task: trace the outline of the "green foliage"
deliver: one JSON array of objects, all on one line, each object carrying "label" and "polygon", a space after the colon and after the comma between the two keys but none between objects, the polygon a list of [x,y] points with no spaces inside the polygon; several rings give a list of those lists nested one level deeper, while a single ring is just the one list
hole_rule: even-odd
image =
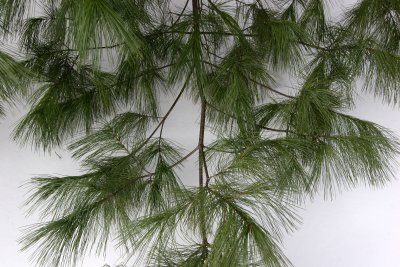
[{"label": "green foliage", "polygon": [[279,18],[280,14],[271,10],[261,8],[255,5],[252,9],[254,19],[250,29],[251,33],[255,35],[255,40],[257,43],[257,50],[264,51],[266,59],[276,68],[285,67],[292,63],[297,65],[301,59],[302,48],[297,44],[301,41],[305,41],[309,38],[302,28],[302,25],[289,20]]},{"label": "green foliage", "polygon": [[[109,115],[118,108],[118,98],[122,100],[117,91],[112,89],[114,88],[112,74],[93,69],[89,66],[75,67],[72,58],[67,56],[60,58],[54,58],[52,62],[46,61],[47,66],[39,66],[42,62],[43,58],[38,58],[37,62],[33,59],[32,66],[33,69],[39,68],[43,72],[44,80],[39,88],[31,96],[32,107],[30,111],[15,130],[15,138],[20,140],[25,143],[32,139],[37,147],[44,143],[44,149],[59,144],[63,140],[71,136],[79,130],[83,129],[89,131],[94,123],[103,116]],[[57,69],[53,68],[57,65]],[[28,66],[31,65],[29,61]]]},{"label": "green foliage", "polygon": [[[104,253],[114,239],[127,256],[126,264],[138,266],[291,266],[280,247],[283,234],[295,230],[300,220],[296,215],[296,207],[320,192],[329,198],[341,191],[364,185],[375,187],[384,185],[392,179],[392,172],[399,145],[392,133],[378,125],[346,114],[354,105],[358,83],[362,82],[364,89],[390,104],[400,104],[399,27],[400,8],[397,0],[362,0],[346,12],[340,21],[331,20],[324,0],[240,1],[190,0],[177,7],[172,1],[124,0],[42,0],[35,12],[31,11],[34,2],[0,0],[1,32],[5,38],[18,35],[20,56],[15,58],[8,53],[0,52],[0,103],[12,103],[20,95],[28,98],[31,108],[15,129],[14,138],[23,144],[31,144],[34,148],[49,150],[67,142],[73,157],[82,163],[82,175],[35,177],[30,184],[29,212],[40,212],[43,222],[27,228],[21,242],[23,250],[34,248],[33,259],[38,266],[73,266],[89,252]],[[164,127],[178,102],[185,97],[200,107],[199,140],[187,151],[174,140],[167,139]],[[199,173],[183,179],[178,170],[196,153]],[[281,90],[278,72],[287,75],[294,83],[294,93],[289,94]],[[166,95],[175,97],[168,111],[160,112],[160,99]],[[213,140],[204,140],[208,129],[213,135]]]},{"label": "green foliage", "polygon": [[3,52],[0,52],[0,116],[4,115],[5,111],[2,105],[4,103],[12,104],[16,96],[20,96],[26,94],[27,90],[25,89],[26,85],[25,81],[30,78],[29,70],[25,68],[22,64],[14,59],[9,55]]},{"label": "green foliage", "polygon": [[[137,236],[135,246],[150,254],[150,266],[196,266],[200,265],[215,266],[221,265],[232,266],[252,266],[262,262],[268,266],[286,266],[286,259],[278,247],[275,239],[279,237],[280,227],[291,227],[296,218],[291,214],[290,203],[282,202],[285,197],[274,192],[273,187],[263,183],[240,184],[224,182],[207,188],[202,188],[185,192],[174,207],[156,215],[144,218],[133,224],[129,229],[129,235]],[[209,244],[198,243],[190,237],[197,232],[201,232],[202,210],[207,210],[207,216],[206,229],[207,235],[213,242]],[[184,235],[185,245],[179,243],[175,236]],[[252,203],[251,210],[245,209]],[[254,204],[255,199],[261,200]],[[215,225],[219,226],[215,230]]]}]

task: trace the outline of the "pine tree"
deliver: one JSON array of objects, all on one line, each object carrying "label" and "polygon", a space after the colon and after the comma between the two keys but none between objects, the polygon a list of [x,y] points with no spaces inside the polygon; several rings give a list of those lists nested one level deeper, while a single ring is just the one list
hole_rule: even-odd
[{"label": "pine tree", "polygon": [[[337,21],[328,17],[329,7],[324,0],[188,0],[183,2],[163,0],[41,0],[34,10],[35,1],[19,0],[0,0],[3,38],[19,37],[19,57],[10,56],[4,50],[0,55],[0,100],[10,102],[21,93],[30,100],[31,108],[15,130],[15,140],[47,151],[67,142],[75,158],[81,160],[84,173],[77,176],[37,177],[32,180],[32,193],[27,202],[32,212],[40,212],[45,222],[31,226],[21,240],[23,249],[34,248],[33,256],[38,266],[72,266],[91,250],[101,254],[115,237],[116,245],[125,249],[129,264],[136,266],[291,266],[280,247],[281,235],[296,228],[299,218],[294,211],[305,200],[320,192],[329,197],[341,190],[363,185],[374,187],[384,185],[393,178],[391,170],[399,146],[390,131],[376,124],[348,115],[357,94],[357,84],[362,84],[363,92],[370,92],[387,104],[398,105],[400,101],[400,0],[360,0]],[[186,98],[199,108],[198,141],[186,152],[173,140],[165,138],[164,126],[177,103]],[[197,158],[196,186],[189,186],[180,179],[177,170],[190,158]],[[289,77],[294,83],[295,91],[288,92],[279,88],[278,74]],[[165,94],[176,96],[167,113],[160,113],[160,97]],[[208,130],[215,139],[208,144],[204,137]]]}]

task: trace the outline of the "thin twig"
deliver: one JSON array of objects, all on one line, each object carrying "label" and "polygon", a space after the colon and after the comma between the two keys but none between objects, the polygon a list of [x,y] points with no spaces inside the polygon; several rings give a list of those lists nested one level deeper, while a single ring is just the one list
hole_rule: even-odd
[{"label": "thin twig", "polygon": [[[157,126],[153,131],[141,145],[133,152],[134,154],[146,145],[158,130],[164,123],[175,107],[186,88],[189,78],[185,81],[185,82],[183,86],[178,95],[169,109],[160,122]],[[189,76],[190,78],[190,75]]]},{"label": "thin twig", "polygon": [[183,15],[189,3],[189,0],[187,0],[185,3],[185,4],[182,10],[178,15],[178,18],[171,24],[170,28],[173,28],[179,21]]},{"label": "thin twig", "polygon": [[[268,130],[270,131],[286,133],[286,130],[272,128],[268,127],[258,124],[256,124],[256,126],[262,129]],[[213,105],[207,102],[207,105],[212,108],[221,113],[227,116],[232,118],[233,119],[237,120],[237,119],[234,115],[230,114],[227,113],[219,109]],[[293,133],[295,132],[290,132]]]},{"label": "thin twig", "polygon": [[[111,194],[114,196],[118,193],[130,187],[127,186],[133,183],[140,179],[146,178],[155,175],[155,172],[154,172],[139,176],[134,178],[134,180],[128,182],[118,189]],[[169,168],[171,169],[179,165],[184,161],[194,154],[198,149],[198,147],[194,148],[194,149],[179,160],[173,164],[168,167]]]},{"label": "thin twig", "polygon": [[274,89],[269,86],[266,85],[259,82],[255,80],[250,78],[249,80],[254,83],[258,85],[279,95],[289,98],[293,99],[296,97],[289,95],[285,94]]},{"label": "thin twig", "polygon": [[188,158],[196,152],[199,148],[198,146],[195,148],[189,153],[183,157],[178,161],[170,166],[172,168],[177,166],[178,165],[179,165]]},{"label": "thin twig", "polygon": [[[249,78],[248,78],[251,82],[255,83],[255,84],[260,86],[275,93],[288,98],[294,99],[296,97],[282,93],[272,88],[271,87],[261,83],[253,79]],[[202,60],[202,63],[209,65],[216,68],[221,69],[221,67],[215,64],[208,61],[206,61]]]}]

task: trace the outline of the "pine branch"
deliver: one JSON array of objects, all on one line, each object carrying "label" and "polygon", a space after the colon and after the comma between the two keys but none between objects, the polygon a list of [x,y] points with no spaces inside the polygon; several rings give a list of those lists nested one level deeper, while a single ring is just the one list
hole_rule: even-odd
[{"label": "pine branch", "polygon": [[[295,132],[281,129],[277,129],[264,126],[263,125],[257,124],[257,127],[270,131],[277,132],[285,133],[289,132],[294,134],[298,134],[296,133]],[[207,107],[208,106],[223,114],[236,120],[238,119],[233,115],[227,113],[210,104],[211,103],[207,103]]]},{"label": "pine branch", "polygon": [[160,122],[156,127],[150,134],[144,142],[137,148],[135,150],[133,153],[135,153],[139,151],[141,149],[148,143],[158,130],[159,128],[163,126],[164,123],[175,107],[179,100],[183,94],[186,88],[188,80],[186,80],[186,81],[169,109],[163,117]]},{"label": "pine branch", "polygon": [[[148,178],[149,178],[155,175],[157,173],[155,172],[150,172],[146,174],[136,177],[116,190],[112,193],[112,196],[114,196],[123,191],[129,189],[129,185],[131,185],[141,179]],[[193,155],[199,148],[197,147],[191,151],[173,164],[167,167],[170,169],[172,169],[181,164]],[[108,197],[105,199],[101,200],[101,201],[109,199],[109,197]]]},{"label": "pine branch", "polygon": [[184,6],[181,11],[178,15],[177,19],[171,24],[172,25],[168,27],[171,28],[172,28],[179,22],[187,8],[190,0],[186,0],[186,1],[184,5]]},{"label": "pine branch", "polygon": [[[278,91],[272,88],[271,87],[254,80],[255,79],[248,79],[252,82],[261,87],[279,95],[283,96],[287,98],[291,98],[292,99],[296,97],[289,95],[288,95]],[[221,67],[215,64],[208,61],[203,60],[202,62],[205,64],[209,65],[215,68],[220,69]]]},{"label": "pine branch", "polygon": [[199,148],[199,186],[204,186],[203,169],[204,167],[204,171],[206,175],[206,182],[205,186],[207,187],[208,185],[209,175],[206,160],[204,149],[204,135],[205,131],[206,115],[206,109],[207,105],[204,96],[201,96],[201,104],[200,125],[200,129],[198,146]]},{"label": "pine branch", "polygon": [[[94,47],[90,47],[86,49],[88,50],[98,50],[109,49],[113,49],[123,45],[124,44],[113,44],[115,45],[102,46]],[[67,49],[54,50],[54,52],[78,52],[81,50],[70,48],[65,48]]]},{"label": "pine branch", "polygon": [[288,95],[278,91],[272,88],[271,87],[261,83],[252,79],[250,79],[250,81],[258,85],[263,88],[268,89],[266,90],[272,91],[272,92],[285,97],[287,98],[291,98],[292,99],[296,97],[289,95]]},{"label": "pine branch", "polygon": [[[206,105],[203,85],[201,81],[197,81],[197,85],[200,97],[201,112],[200,113],[199,139],[198,143],[199,155],[198,166],[199,174],[198,180],[200,189],[204,187],[203,168],[206,169],[205,157],[204,152],[204,140],[206,117]],[[206,223],[205,205],[203,197],[201,199],[201,204],[199,212],[199,227],[202,240],[202,247],[201,258],[203,263],[205,262],[208,256],[208,245]],[[199,23],[201,14],[201,0],[192,0],[193,18],[193,28],[196,35],[200,32],[200,27]],[[195,61],[194,63],[196,67],[199,66],[198,60],[201,60],[201,55],[200,57],[194,56]],[[208,177],[208,171],[206,171],[207,175]],[[197,71],[201,71],[198,68]],[[201,40],[200,43],[201,46]]]},{"label": "pine branch", "polygon": [[[16,132],[22,140],[50,146],[72,137],[83,129],[87,130],[84,136],[69,147],[88,173],[78,176],[34,178],[30,211],[42,209],[43,219],[52,218],[44,227],[33,228],[25,245],[39,248],[35,251],[40,266],[76,265],[75,260],[93,247],[99,253],[111,237],[111,230],[116,229],[129,255],[142,260],[137,266],[251,266],[284,267],[290,265],[278,246],[283,233],[294,230],[299,219],[293,213],[294,204],[320,192],[328,195],[358,185],[380,186],[391,179],[391,163],[400,150],[396,140],[387,129],[342,113],[353,104],[355,80],[365,77],[368,88],[388,102],[400,103],[400,72],[398,54],[400,33],[394,22],[400,14],[387,0],[383,6],[379,1],[362,1],[338,23],[326,19],[324,1],[242,1],[186,0],[177,8],[169,1],[114,1],[102,0],[62,1],[44,4],[42,17],[29,19],[21,29],[22,20],[29,17],[24,0],[5,0],[0,17],[10,27],[6,30],[22,32],[21,45],[30,56],[22,69],[0,53],[0,61],[5,61],[0,70],[0,102],[14,100],[14,86],[25,69],[37,74],[26,83],[32,88],[33,107]],[[166,124],[185,93],[199,108],[198,135],[190,152],[167,140]],[[273,88],[273,71],[282,72],[301,82],[295,96]],[[195,154],[197,158],[197,187],[182,184],[175,167],[184,165]],[[164,115],[158,116],[158,93],[176,93]],[[208,130],[215,132],[216,140],[207,145]],[[112,66],[101,56],[107,52],[112,60]],[[107,121],[102,127],[92,129],[100,121]],[[122,109],[137,111],[117,114]]]}]

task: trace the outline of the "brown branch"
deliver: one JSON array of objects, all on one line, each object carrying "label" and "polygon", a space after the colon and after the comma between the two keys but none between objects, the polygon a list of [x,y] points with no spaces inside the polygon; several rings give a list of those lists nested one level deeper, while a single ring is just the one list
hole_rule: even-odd
[{"label": "brown branch", "polygon": [[177,19],[174,21],[170,27],[171,28],[173,28],[179,21],[183,15],[189,3],[189,0],[186,0],[185,4],[182,10],[178,15]]},{"label": "brown branch", "polygon": [[261,87],[262,87],[279,95],[284,96],[284,97],[293,99],[296,97],[289,95],[285,94],[274,89],[269,86],[268,86],[257,81],[253,79],[248,79],[252,82],[260,86]]},{"label": "brown branch", "polygon": [[[258,124],[256,124],[256,126],[262,129],[268,130],[270,131],[286,133],[287,131],[288,130],[278,129],[268,127]],[[221,113],[227,116],[232,118],[233,119],[237,120],[237,119],[234,115],[230,114],[227,113],[221,110],[207,102],[207,105],[212,108]],[[288,132],[292,133],[297,134],[294,132],[290,131]]]},{"label": "brown branch", "polygon": [[[255,83],[255,84],[260,86],[277,94],[288,98],[294,99],[296,97],[289,95],[285,94],[274,89],[253,79],[249,78],[248,78],[251,82]],[[202,60],[202,63],[209,65],[216,68],[221,69],[221,67],[215,64],[208,61],[206,61]]]},{"label": "brown branch", "polygon": [[205,121],[206,107],[205,103],[202,98],[201,103],[201,109],[200,120],[199,139],[198,143],[199,151],[199,185],[201,188],[204,184],[203,173],[203,166],[202,164],[204,156],[204,139],[205,125]]},{"label": "brown branch", "polygon": [[[227,36],[239,36],[239,34],[237,34],[229,32],[223,32],[205,31],[199,31],[196,33],[203,35],[217,35],[222,36],[220,35]],[[162,34],[180,34],[191,35],[195,32],[193,31],[163,31]],[[242,35],[246,37],[256,37],[259,35],[254,34],[244,33]]]},{"label": "brown branch", "polygon": [[[175,107],[183,93],[186,88],[188,81],[188,79],[187,79],[179,93],[169,109],[160,122],[153,131],[147,138],[133,153],[134,154],[137,152],[146,145],[155,134],[158,130],[163,125],[165,121],[171,113]],[[190,75],[189,76],[190,78]]]},{"label": "brown branch", "polygon": [[169,167],[172,167],[170,168],[176,167],[176,166],[181,164],[184,161],[195,153],[199,148],[198,145],[197,147],[193,149],[193,150],[183,157],[178,161]]},{"label": "brown branch", "polygon": [[[198,163],[199,171],[199,186],[201,189],[204,185],[203,168],[204,162],[205,164],[204,147],[205,119],[206,115],[206,104],[202,84],[199,83],[198,86],[201,103],[200,125],[199,134],[199,140],[198,144],[199,154],[199,165]],[[207,238],[206,220],[207,220],[205,212],[205,199],[201,198],[201,208],[199,212],[199,227],[200,233],[202,240],[202,253],[201,257],[204,264],[208,256],[208,250],[207,248],[209,244]],[[202,5],[201,0],[192,0],[193,18],[193,28],[195,32],[200,33],[200,27],[199,23],[201,14]]]},{"label": "brown branch", "polygon": [[206,175],[206,186],[208,186],[209,175],[206,160],[204,149],[204,142],[205,128],[206,108],[206,102],[203,94],[201,97],[201,109],[200,126],[199,141],[198,145],[199,149],[199,185],[202,187],[204,184],[203,172],[203,168],[204,166],[204,171]]},{"label": "brown branch", "polygon": [[[128,187],[128,186],[140,179],[146,178],[155,175],[155,172],[151,172],[153,173],[150,173],[136,177],[131,181],[130,181],[125,184],[120,188],[113,192],[112,195],[114,196],[118,193],[130,187]],[[173,164],[168,167],[169,168],[173,168],[180,164],[194,154],[198,149],[198,147],[194,148],[194,149],[179,160]]]},{"label": "brown branch", "polygon": [[[108,49],[112,49],[122,45],[124,44],[113,44],[115,45],[106,46],[92,47],[86,49],[89,50],[95,50]],[[79,52],[79,50],[78,49],[68,48],[64,48],[66,49],[55,50],[52,52],[68,52],[66,51],[75,52]]]}]

